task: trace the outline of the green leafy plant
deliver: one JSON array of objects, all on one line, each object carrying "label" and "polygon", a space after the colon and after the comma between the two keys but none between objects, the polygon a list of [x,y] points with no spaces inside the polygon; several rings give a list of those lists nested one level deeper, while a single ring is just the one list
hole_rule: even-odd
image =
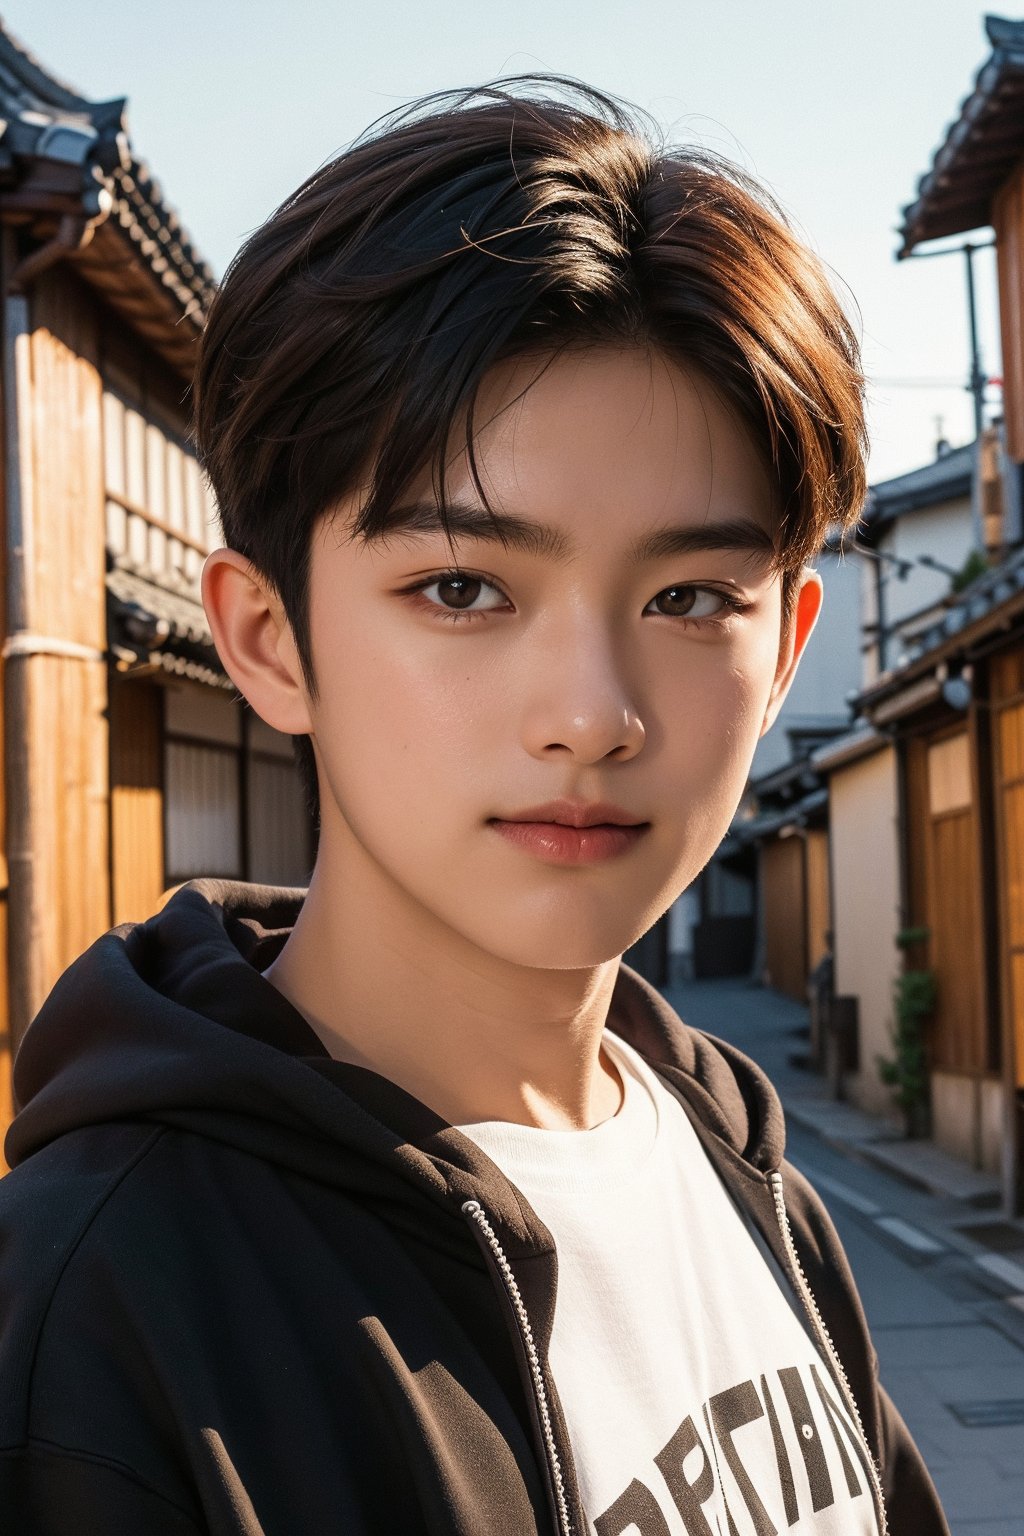
[{"label": "green leafy plant", "polygon": [[[891,1033],[893,1056],[877,1058],[881,1078],[893,1091],[893,1099],[903,1112],[909,1136],[923,1134],[927,1127],[930,1105],[930,1091],[926,1039],[927,1029],[935,1010],[937,990],[935,974],[931,969],[905,967],[897,978],[894,988],[894,1023]],[[928,939],[928,928],[917,927],[901,930],[896,937],[896,943],[904,953]]]},{"label": "green leafy plant", "polygon": [[988,560],[984,552],[976,548],[972,548],[968,554],[962,566],[956,575],[951,578],[951,590],[959,593],[990,568]]}]

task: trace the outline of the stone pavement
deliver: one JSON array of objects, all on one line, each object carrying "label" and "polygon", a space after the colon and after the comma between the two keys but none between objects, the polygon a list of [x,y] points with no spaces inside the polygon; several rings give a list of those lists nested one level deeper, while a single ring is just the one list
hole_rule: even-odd
[{"label": "stone pavement", "polygon": [[[985,1208],[995,1207],[999,1200],[999,1183],[992,1175],[979,1171],[940,1150],[932,1141],[906,1139],[897,1116],[889,1119],[866,1114],[854,1106],[831,1098],[823,1076],[794,1064],[808,1033],[808,1008],[781,994],[739,978],[720,981],[686,982],[665,991],[687,1022],[723,1036],[763,1066],[782,1098],[788,1122],[802,1124],[834,1146],[887,1169],[930,1192]],[[1020,1223],[1021,1245],[1024,1249],[1024,1223]]]},{"label": "stone pavement", "polygon": [[880,1359],[882,1379],[905,1417],[937,1484],[954,1536],[1024,1536],[1024,1222],[1006,1220],[999,1211],[995,1181],[946,1156],[930,1143],[905,1140],[897,1123],[877,1120],[829,1098],[824,1080],[794,1064],[807,1042],[807,1009],[780,994],[741,979],[682,983],[664,992],[686,1021],[732,1042],[766,1069],[784,1101],[788,1131],[788,1155],[815,1184],[833,1216],[857,1278]]}]

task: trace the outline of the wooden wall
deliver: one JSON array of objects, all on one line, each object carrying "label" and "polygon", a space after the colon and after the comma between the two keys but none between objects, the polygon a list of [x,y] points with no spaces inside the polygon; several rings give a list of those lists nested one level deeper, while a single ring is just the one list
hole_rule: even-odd
[{"label": "wooden wall", "polygon": [[[13,1089],[11,1076],[13,1065],[12,1035],[10,1025],[8,959],[9,900],[9,875],[7,849],[6,775],[0,772],[0,1175],[8,1170],[3,1153],[3,1137],[13,1115]],[[0,536],[0,634],[7,634],[7,562],[6,539]],[[7,452],[6,435],[0,430],[0,484],[4,497],[5,516],[0,521],[0,530],[6,523]],[[3,763],[6,749],[5,710],[0,706],[0,768]],[[0,653],[0,702],[5,695],[6,677],[6,661]]]},{"label": "wooden wall", "polygon": [[993,659],[991,675],[995,730],[994,772],[1001,923],[1001,968],[1005,1026],[1004,1037],[1011,1050],[1010,1077],[1016,1089],[1024,1088],[1024,651],[1019,650]]},{"label": "wooden wall", "polygon": [[809,975],[828,950],[827,935],[831,929],[829,854],[828,832],[822,828],[808,829],[805,843],[806,865],[806,952]]},{"label": "wooden wall", "polygon": [[996,232],[1001,338],[1002,342],[1003,400],[1008,454],[1018,462],[1024,462],[1024,164],[1004,184],[994,201],[992,221]]},{"label": "wooden wall", "polygon": [[[39,277],[29,298],[29,333],[20,337],[18,413],[23,413],[21,510],[25,564],[24,628],[28,653],[7,659],[4,692],[8,733],[20,721],[19,739],[8,761],[11,792],[19,801],[7,809],[22,838],[8,837],[11,941],[11,1028],[15,1045],[63,969],[110,926],[107,681],[104,571],[105,557],[101,400],[96,313],[87,289],[58,266]],[[60,653],[63,642],[71,642],[71,654]]]},{"label": "wooden wall", "polygon": [[925,960],[935,972],[938,991],[932,1039],[932,1067],[968,1074],[983,1074],[990,1069],[984,978],[985,974],[978,867],[977,788],[974,782],[972,744],[965,728],[916,742],[908,760],[908,812],[910,816],[910,886],[914,923],[921,922],[930,930],[925,955],[911,955],[911,961]]},{"label": "wooden wall", "polygon": [[145,680],[128,680],[115,676],[111,680],[109,719],[110,729],[111,854],[112,874],[112,925],[144,920],[159,909],[164,888],[163,744],[163,687]]},{"label": "wooden wall", "polygon": [[806,896],[803,839],[797,835],[764,843],[761,854],[761,889],[766,968],[771,986],[802,1002],[807,1001]]}]

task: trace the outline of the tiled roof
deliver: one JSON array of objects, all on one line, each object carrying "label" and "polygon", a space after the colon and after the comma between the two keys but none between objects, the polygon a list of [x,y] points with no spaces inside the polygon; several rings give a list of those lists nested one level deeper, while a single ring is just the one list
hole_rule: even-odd
[{"label": "tiled roof", "polygon": [[869,527],[876,527],[914,509],[938,505],[944,502],[970,495],[976,450],[974,441],[941,454],[932,462],[895,477],[875,483],[870,487],[862,521]]},{"label": "tiled roof", "polygon": [[813,753],[810,760],[813,767],[820,772],[827,772],[870,754],[887,745],[889,740],[869,723],[858,719],[848,732]]},{"label": "tiled roof", "polygon": [[818,820],[828,810],[829,788],[819,786],[788,806],[760,811],[751,817],[735,819],[716,852],[716,857],[729,857],[748,845],[774,836],[786,826],[807,824],[811,819]]},{"label": "tiled roof", "polygon": [[[0,23],[0,210],[19,213],[35,223],[56,225],[62,217],[78,217],[98,237],[85,242],[74,256],[90,279],[105,274],[112,300],[124,295],[126,270],[137,255],[166,314],[168,327],[190,321],[179,347],[183,364],[211,301],[217,283],[146,164],[134,155],[129,141],[123,97],[101,103],[87,100],[49,73]],[[131,296],[137,311],[145,299],[145,290]],[[174,347],[173,330],[169,328],[164,341]]]},{"label": "tiled roof", "polygon": [[107,572],[108,619],[111,636],[140,650],[168,649],[184,654],[190,652],[201,653],[213,666],[220,666],[209,624],[202,604],[183,593],[174,593],[129,568],[116,566]]},{"label": "tiled roof", "polygon": [[915,659],[931,651],[976,622],[987,617],[993,610],[1024,591],[1024,546],[1020,546],[998,565],[985,572],[950,600],[946,612],[931,625],[919,631],[906,641],[909,658]]},{"label": "tiled roof", "polygon": [[985,18],[986,35],[993,51],[976,75],[973,92],[962,102],[959,118],[949,127],[944,141],[935,154],[931,169],[919,179],[916,200],[904,208],[900,257],[908,256],[921,242],[972,230],[990,223],[993,197],[1024,153],[1024,22],[989,16]]},{"label": "tiled roof", "polygon": [[100,187],[104,179],[129,158],[123,98],[99,103],[87,101],[45,72],[37,60],[15,41],[0,22],[0,107],[4,121],[0,130],[0,179],[5,187],[17,182],[19,163],[32,160],[51,161],[54,167],[67,167],[66,177],[53,176],[54,186],[65,187],[77,176],[80,193],[88,213],[101,213]]},{"label": "tiled roof", "polygon": [[237,701],[238,691],[232,679],[219,666],[211,667],[174,653],[158,650],[151,653],[151,659],[160,665],[161,669],[173,675],[182,676],[229,693]]},{"label": "tiled roof", "polygon": [[986,571],[960,592],[950,597],[945,612],[932,624],[906,639],[904,655],[899,666],[886,673],[853,700],[852,705],[870,715],[879,704],[889,696],[907,688],[945,657],[953,655],[987,637],[995,628],[1019,624],[1024,615],[1024,549],[1024,545],[1015,548],[997,565]]}]

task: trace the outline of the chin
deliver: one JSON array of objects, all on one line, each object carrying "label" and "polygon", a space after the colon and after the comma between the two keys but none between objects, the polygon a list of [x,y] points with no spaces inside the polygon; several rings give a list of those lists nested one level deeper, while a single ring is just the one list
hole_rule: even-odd
[{"label": "chin", "polygon": [[627,930],[620,921],[606,926],[562,924],[553,919],[532,932],[524,928],[515,933],[509,924],[494,934],[473,936],[473,942],[499,959],[526,969],[567,971],[593,969],[617,960],[647,929],[656,918],[652,918],[649,923],[633,923]]}]

